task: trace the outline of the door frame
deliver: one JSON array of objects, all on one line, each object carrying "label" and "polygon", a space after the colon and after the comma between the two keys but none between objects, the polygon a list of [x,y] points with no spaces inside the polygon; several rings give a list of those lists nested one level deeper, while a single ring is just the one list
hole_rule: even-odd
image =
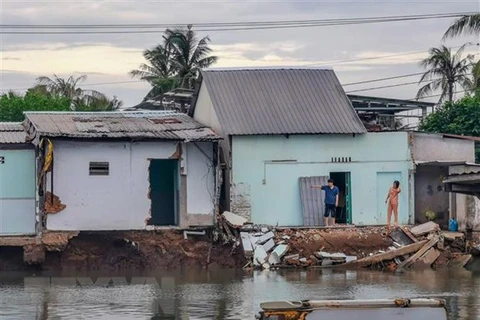
[{"label": "door frame", "polygon": [[351,171],[344,171],[340,170],[338,171],[330,171],[328,175],[332,176],[332,174],[344,174],[345,188],[345,197],[346,217],[346,224],[351,224],[353,219],[352,210],[352,197],[351,176]]}]

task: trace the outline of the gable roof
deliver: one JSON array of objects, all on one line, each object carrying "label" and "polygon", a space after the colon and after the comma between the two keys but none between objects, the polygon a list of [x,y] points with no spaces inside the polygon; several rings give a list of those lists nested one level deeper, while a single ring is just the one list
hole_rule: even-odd
[{"label": "gable roof", "polygon": [[37,135],[49,137],[86,138],[120,138],[143,139],[179,140],[184,141],[212,141],[222,139],[209,128],[201,124],[185,114],[181,114],[169,111],[129,112],[120,112],[25,112],[26,119],[32,124]]},{"label": "gable roof", "polygon": [[202,85],[206,85],[217,116],[224,132],[231,135],[284,134],[339,134],[366,133],[365,128],[344,91],[333,70],[319,69],[282,69],[206,70],[202,72]]},{"label": "gable roof", "polygon": [[13,122],[0,122],[0,144],[26,144],[26,133],[24,128],[21,123]]}]

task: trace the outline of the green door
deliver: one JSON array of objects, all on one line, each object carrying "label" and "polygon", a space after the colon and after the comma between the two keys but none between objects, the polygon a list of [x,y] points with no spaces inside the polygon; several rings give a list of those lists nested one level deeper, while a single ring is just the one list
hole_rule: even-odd
[{"label": "green door", "polygon": [[149,222],[150,225],[159,225],[163,226],[170,225],[176,225],[177,182],[178,166],[178,160],[166,159],[155,159],[150,161],[149,174],[151,206],[151,218]]},{"label": "green door", "polygon": [[346,171],[345,176],[345,190],[346,194],[345,196],[346,200],[347,220],[347,224],[351,224],[352,222],[352,209],[351,190],[351,173]]}]

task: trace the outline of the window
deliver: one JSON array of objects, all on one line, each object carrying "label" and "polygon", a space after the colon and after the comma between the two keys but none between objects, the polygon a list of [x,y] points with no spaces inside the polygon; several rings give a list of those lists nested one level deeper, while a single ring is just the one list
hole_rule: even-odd
[{"label": "window", "polygon": [[98,176],[96,175],[107,176],[109,175],[109,162],[90,162],[89,167],[89,175],[94,176],[92,175]]}]

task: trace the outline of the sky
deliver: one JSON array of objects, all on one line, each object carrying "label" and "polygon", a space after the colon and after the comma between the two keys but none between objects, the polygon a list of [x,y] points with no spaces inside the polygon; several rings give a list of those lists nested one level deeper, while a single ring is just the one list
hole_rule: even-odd
[{"label": "sky", "polygon": [[[480,43],[474,36],[459,38],[442,42],[442,35],[454,19],[443,19],[356,25],[249,31],[219,31],[199,32],[199,36],[210,36],[213,52],[219,59],[215,67],[314,66],[334,68],[342,84],[421,72],[419,61],[426,57],[429,48],[444,44],[455,48],[467,42]],[[210,0],[171,1],[125,0],[117,1],[97,0],[83,1],[79,0],[47,1],[0,0],[0,24],[117,24],[156,23],[181,25],[210,22],[227,22],[326,19],[480,11],[480,0],[460,1],[427,0],[419,1],[383,0],[372,1],[314,0],[309,1],[297,0]],[[153,47],[162,41],[161,33],[154,34],[24,35],[0,34],[0,91],[15,90],[20,92],[34,85],[37,76],[58,76],[62,77],[88,75],[81,88],[98,90],[123,101],[126,108],[140,102],[149,90],[149,85],[129,76],[128,72],[145,62],[142,55],[143,50]],[[354,94],[404,99],[413,99],[418,89],[417,84],[359,92]],[[343,87],[348,91],[415,81],[419,77],[411,77],[359,85]],[[342,60],[361,59],[417,51],[424,52],[415,54],[345,63],[337,63]],[[476,54],[476,59],[480,58],[480,46],[470,46],[465,52]],[[436,101],[436,97],[425,101]]]}]

